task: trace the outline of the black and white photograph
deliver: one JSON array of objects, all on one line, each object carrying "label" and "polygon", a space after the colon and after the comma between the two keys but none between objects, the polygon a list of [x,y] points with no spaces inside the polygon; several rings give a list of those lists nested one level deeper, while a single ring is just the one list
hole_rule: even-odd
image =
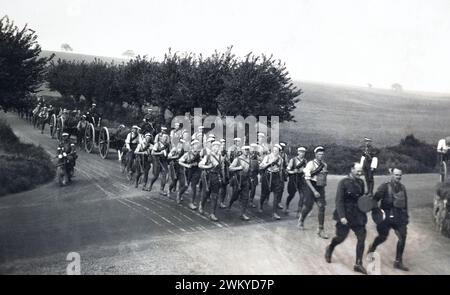
[{"label": "black and white photograph", "polygon": [[[249,290],[265,292],[277,287],[277,275],[450,275],[450,1],[446,0],[259,0],[130,0],[126,1],[86,0],[0,0],[0,275],[194,275],[195,281],[181,278],[170,287],[176,291]],[[218,279],[232,275],[265,277],[250,280]],[[214,282],[200,279],[204,275],[220,276]]]}]

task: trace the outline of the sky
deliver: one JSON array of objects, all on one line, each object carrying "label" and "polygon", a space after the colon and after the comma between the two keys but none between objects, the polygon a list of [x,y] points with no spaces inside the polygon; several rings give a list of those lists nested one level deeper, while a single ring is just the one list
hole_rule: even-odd
[{"label": "sky", "polygon": [[120,57],[125,50],[132,49],[136,54],[147,55],[160,61],[169,47],[174,51],[210,54],[215,50],[224,51],[232,44],[234,54],[242,56],[249,52],[271,55],[285,62],[292,79],[299,80],[365,86],[369,83],[374,87],[389,88],[392,83],[399,83],[410,90],[450,93],[450,0],[278,0],[274,1],[232,0],[128,0],[124,1],[98,0],[13,0],[0,0],[0,15],[6,14],[20,26],[27,24],[37,32],[42,48],[48,50],[61,50],[61,44],[67,43],[78,53],[116,57]]}]

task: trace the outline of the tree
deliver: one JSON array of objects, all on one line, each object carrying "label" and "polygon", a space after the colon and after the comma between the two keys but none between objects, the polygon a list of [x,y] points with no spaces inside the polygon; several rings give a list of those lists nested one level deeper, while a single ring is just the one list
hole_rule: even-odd
[{"label": "tree", "polygon": [[403,91],[403,89],[402,85],[398,83],[395,83],[391,85],[391,89],[397,92],[399,92]]},{"label": "tree", "polygon": [[290,113],[296,108],[295,104],[299,101],[298,97],[302,92],[293,85],[285,66],[281,61],[275,61],[272,57],[260,56],[254,56],[251,52],[241,61],[234,64],[228,74],[224,78],[224,88],[218,98],[218,106],[221,114],[234,116],[239,115],[246,117],[250,115],[257,116],[268,116],[270,124],[270,116],[279,116],[279,122],[288,121],[293,121],[293,115]]},{"label": "tree", "polygon": [[73,51],[72,47],[68,44],[67,43],[63,43],[61,46],[61,48],[63,51],[67,51],[71,52]]},{"label": "tree", "polygon": [[6,110],[23,106],[26,102],[26,96],[30,93],[35,93],[43,82],[44,76],[46,69],[46,64],[52,59],[54,54],[47,58],[39,56],[41,52],[41,48],[37,41],[37,36],[34,31],[28,28],[26,24],[21,30],[6,15],[0,19],[0,106]]}]

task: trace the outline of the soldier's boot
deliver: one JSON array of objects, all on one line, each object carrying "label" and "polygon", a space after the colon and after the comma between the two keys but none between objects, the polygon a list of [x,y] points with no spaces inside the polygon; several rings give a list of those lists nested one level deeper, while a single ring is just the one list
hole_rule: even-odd
[{"label": "soldier's boot", "polygon": [[325,229],[319,229],[317,233],[318,236],[323,239],[329,239],[329,237],[324,230]]},{"label": "soldier's boot", "polygon": [[367,274],[367,272],[363,265],[362,266],[362,261],[360,260],[358,260],[354,266],[353,270],[356,272],[362,273],[363,274]]},{"label": "soldier's boot", "polygon": [[278,203],[277,206],[278,209],[282,210],[283,209],[283,205],[280,203]]},{"label": "soldier's boot", "polygon": [[196,210],[197,208],[197,206],[193,203],[192,202],[188,205],[191,210]]},{"label": "soldier's boot", "polygon": [[249,221],[250,219],[245,213],[241,215],[240,218],[244,221]]},{"label": "soldier's boot", "polygon": [[394,268],[399,270],[406,271],[406,272],[409,271],[409,268],[405,266],[401,260],[399,261],[395,261],[393,265]]},{"label": "soldier's boot", "polygon": [[202,214],[204,213],[203,207],[201,203],[200,202],[198,209],[199,213]]},{"label": "soldier's boot", "polygon": [[218,219],[215,215],[213,212],[212,215],[211,213],[209,217],[211,221],[217,222],[218,220]]},{"label": "soldier's boot", "polygon": [[263,213],[263,205],[264,204],[260,203],[257,211],[259,212],[257,213]]},{"label": "soldier's boot", "polygon": [[176,198],[176,203],[179,204],[180,204],[182,199],[180,194],[178,191]]},{"label": "soldier's boot", "polygon": [[277,213],[273,213],[272,218],[275,220],[280,220],[281,218]]},{"label": "soldier's boot", "polygon": [[227,208],[226,204],[224,202],[220,202],[219,207],[220,209],[224,209]]},{"label": "soldier's boot", "polygon": [[333,248],[330,245],[326,247],[325,255],[325,259],[327,263],[331,263],[332,257]]}]

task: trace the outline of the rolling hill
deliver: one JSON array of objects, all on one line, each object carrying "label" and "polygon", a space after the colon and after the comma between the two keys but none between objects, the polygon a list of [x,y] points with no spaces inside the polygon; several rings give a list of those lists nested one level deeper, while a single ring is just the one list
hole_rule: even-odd
[{"label": "rolling hill", "polygon": [[[450,134],[450,94],[422,93],[404,91],[400,92],[384,89],[325,84],[309,82],[296,82],[297,86],[302,89],[301,100],[294,111],[295,122],[282,123],[280,138],[288,143],[309,145],[328,144],[336,143],[341,145],[354,146],[359,145],[364,136],[372,137],[377,145],[382,146],[395,145],[408,134],[413,134],[421,140],[434,144],[441,138]],[[113,61],[117,63],[126,62],[126,59],[77,54],[65,52],[55,52],[56,58],[92,61],[96,58],[109,62]],[[43,94],[50,95],[55,94],[42,87]],[[52,52],[43,50],[42,56],[49,56]]]},{"label": "rolling hill", "polygon": [[430,93],[396,92],[390,90],[325,84],[306,82],[297,82],[298,87],[302,89],[301,100],[294,111],[295,121],[281,124],[282,131],[279,137],[293,144],[328,144],[335,143],[345,145],[359,145],[364,136],[372,137],[377,145],[383,146],[399,144],[400,139],[411,133],[420,139],[430,143],[436,143],[441,137],[450,135],[450,95]]}]

